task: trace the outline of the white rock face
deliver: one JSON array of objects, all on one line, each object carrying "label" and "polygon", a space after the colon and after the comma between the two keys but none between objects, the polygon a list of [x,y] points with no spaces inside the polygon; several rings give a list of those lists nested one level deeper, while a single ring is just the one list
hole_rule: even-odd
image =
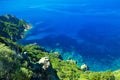
[{"label": "white rock face", "polygon": [[88,70],[88,66],[86,64],[82,64],[84,65],[81,65],[81,70],[85,70],[84,71]]},{"label": "white rock face", "polygon": [[51,66],[50,61],[48,57],[45,57],[41,58],[38,62],[39,64],[43,64],[42,68],[45,70]]}]

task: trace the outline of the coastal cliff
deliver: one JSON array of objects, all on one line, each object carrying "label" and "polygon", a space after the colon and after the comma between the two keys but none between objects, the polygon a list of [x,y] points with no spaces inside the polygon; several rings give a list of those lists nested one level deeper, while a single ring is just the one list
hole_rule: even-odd
[{"label": "coastal cliff", "polygon": [[24,32],[31,28],[31,25],[30,25],[26,22],[23,20],[19,19],[14,16],[8,15],[4,15],[6,16],[0,16],[0,36],[1,36],[11,39],[12,41],[16,41],[22,38],[24,38]]},{"label": "coastal cliff", "polygon": [[74,60],[68,60],[66,61],[62,59],[60,54],[57,52],[50,52],[46,51],[43,47],[40,46],[35,43],[30,44],[26,45],[18,44],[20,43],[14,42],[16,41],[23,38],[24,36],[24,32],[32,27],[28,24],[28,23],[13,16],[9,15],[4,15],[6,16],[0,16],[0,80],[120,80],[120,72],[119,70],[115,71],[110,71],[98,72],[94,72],[87,69],[87,65],[83,64],[85,65],[81,66],[81,67],[76,64]]}]

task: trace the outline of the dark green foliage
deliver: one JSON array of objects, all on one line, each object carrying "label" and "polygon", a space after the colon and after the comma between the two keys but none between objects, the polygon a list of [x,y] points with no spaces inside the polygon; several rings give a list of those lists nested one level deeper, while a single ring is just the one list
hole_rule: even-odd
[{"label": "dark green foliage", "polygon": [[[14,79],[19,80],[23,80],[25,79],[18,79],[21,77],[22,78],[26,78],[24,77],[28,78],[26,80],[29,80],[30,78],[31,75],[32,77],[32,71],[30,71],[29,67],[26,71],[25,69],[23,73],[21,69],[23,67],[24,68],[26,67],[22,65],[20,61],[20,57],[21,58],[23,57],[18,54],[14,54],[16,53],[8,47],[4,45],[6,44],[4,44],[0,43],[0,80],[3,79],[4,80],[8,80],[12,79],[13,80]],[[20,77],[18,78],[16,79],[16,77]]]},{"label": "dark green foliage", "polygon": [[22,52],[27,52],[28,54],[28,58],[29,56],[30,61],[35,62],[36,62],[42,57],[44,57],[48,55],[48,51],[47,53],[44,48],[39,46],[35,43],[34,44],[30,44],[25,46],[22,48]]},{"label": "dark green foliage", "polygon": [[14,42],[11,40],[4,37],[0,37],[0,42],[6,44],[4,45],[8,46],[17,53],[21,52],[22,50],[22,45],[18,44],[19,43]]},{"label": "dark green foliage", "polygon": [[28,25],[25,21],[17,19],[16,17],[9,15],[5,15],[7,16],[0,16],[0,36],[8,38],[14,41],[15,41],[24,37],[24,32],[26,28],[26,31],[29,27],[30,29],[30,25]]}]

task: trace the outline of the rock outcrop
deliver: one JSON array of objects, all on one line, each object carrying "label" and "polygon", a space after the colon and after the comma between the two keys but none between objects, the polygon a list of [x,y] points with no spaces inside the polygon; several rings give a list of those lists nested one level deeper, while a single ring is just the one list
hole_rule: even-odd
[{"label": "rock outcrop", "polygon": [[42,69],[46,70],[50,68],[51,68],[51,64],[49,58],[48,57],[45,57],[41,58],[38,62],[38,64],[42,64]]},{"label": "rock outcrop", "polygon": [[33,70],[35,74],[35,77],[34,75],[32,79],[35,80],[59,80],[59,79],[56,72],[52,67],[52,66],[48,57],[43,57],[35,64],[34,65]]},{"label": "rock outcrop", "polygon": [[81,65],[80,69],[83,71],[87,71],[88,70],[88,66],[86,64],[82,64],[84,65]]}]

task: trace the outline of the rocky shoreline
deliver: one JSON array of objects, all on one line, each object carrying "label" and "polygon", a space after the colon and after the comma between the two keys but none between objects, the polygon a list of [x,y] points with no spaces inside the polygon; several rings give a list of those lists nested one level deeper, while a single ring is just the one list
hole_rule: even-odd
[{"label": "rocky shoreline", "polygon": [[94,72],[89,70],[87,65],[85,64],[81,65],[81,67],[76,64],[76,61],[72,60],[68,60],[66,61],[62,59],[61,55],[57,52],[50,52],[46,51],[43,47],[40,46],[35,43],[27,45],[23,45],[16,42],[18,40],[23,38],[24,36],[24,32],[30,29],[31,27],[28,23],[13,16],[9,15],[4,15],[6,16],[0,16],[0,80],[120,80],[120,70],[114,71],[109,71],[99,72]]}]

